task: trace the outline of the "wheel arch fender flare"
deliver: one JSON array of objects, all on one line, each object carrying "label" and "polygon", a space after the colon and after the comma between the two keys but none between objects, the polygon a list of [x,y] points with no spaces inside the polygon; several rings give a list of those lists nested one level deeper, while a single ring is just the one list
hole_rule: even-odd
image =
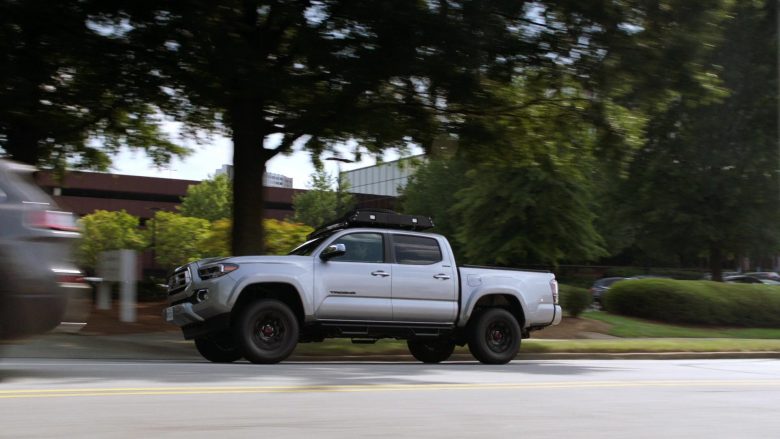
[{"label": "wheel arch fender flare", "polygon": [[487,301],[501,303],[506,302],[522,329],[525,325],[528,306],[521,292],[516,288],[509,286],[491,286],[489,287],[476,289],[469,296],[461,312],[458,326],[465,327],[471,319],[478,304],[482,301]]}]

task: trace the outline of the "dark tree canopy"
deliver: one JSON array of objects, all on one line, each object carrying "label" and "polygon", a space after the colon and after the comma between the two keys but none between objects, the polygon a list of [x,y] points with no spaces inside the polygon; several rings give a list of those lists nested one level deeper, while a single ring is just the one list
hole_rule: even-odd
[{"label": "dark tree canopy", "polygon": [[[299,147],[310,151],[316,162],[324,151],[348,140],[356,140],[357,153],[404,147],[414,141],[430,151],[434,139],[444,134],[458,138],[473,157],[485,157],[485,163],[505,156],[540,157],[547,149],[524,151],[530,133],[571,133],[572,139],[556,139],[552,148],[578,148],[576,127],[586,129],[588,156],[621,162],[641,143],[646,115],[661,112],[678,102],[684,90],[696,89],[708,94],[718,86],[717,69],[699,62],[716,42],[721,21],[728,17],[727,0],[598,1],[436,0],[419,1],[295,0],[178,0],[137,0],[58,2],[4,0],[0,7],[3,94],[0,98],[0,140],[7,153],[29,162],[74,161],[106,167],[109,154],[122,144],[145,148],[160,162],[183,151],[161,137],[157,118],[164,114],[194,130],[223,131],[234,143],[233,253],[263,253],[263,176],[268,159]],[[576,199],[576,181],[585,179],[585,169],[560,190]],[[597,253],[598,239],[578,249],[585,258]],[[508,176],[530,163],[503,163]],[[89,145],[90,135],[105,140],[102,149]],[[537,122],[550,114],[559,114],[543,129]],[[554,157],[577,157],[570,151]],[[551,162],[548,170],[565,169]]]},{"label": "dark tree canopy", "polygon": [[0,1],[0,148],[13,159],[27,163],[62,169],[66,166],[105,169],[111,164],[110,157],[123,146],[145,150],[157,165],[164,165],[173,156],[184,156],[188,151],[166,139],[160,128],[161,115],[148,96],[139,94],[138,79],[125,50],[113,41],[103,38],[100,27],[91,20],[90,2],[14,1]]},{"label": "dark tree canopy", "polygon": [[703,95],[693,88],[679,95],[668,109],[655,115],[648,129],[648,142],[635,157],[620,205],[630,208],[627,216],[637,222],[637,245],[648,256],[689,265],[701,256],[708,256],[714,279],[719,279],[725,257],[775,255],[780,248],[780,230],[777,219],[780,214],[780,176],[778,170],[777,2],[770,0],[763,2],[748,1],[735,4],[732,20],[724,27],[723,38],[706,62],[719,71],[722,91],[718,96]]}]

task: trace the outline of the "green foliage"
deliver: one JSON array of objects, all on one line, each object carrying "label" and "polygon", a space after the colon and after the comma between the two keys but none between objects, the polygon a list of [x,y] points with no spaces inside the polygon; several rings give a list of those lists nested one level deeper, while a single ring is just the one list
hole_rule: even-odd
[{"label": "green foliage", "polygon": [[752,327],[780,327],[780,290],[776,286],[748,284],[731,284],[707,281],[681,281],[662,279],[646,279],[620,282],[613,285],[602,297],[603,306],[609,312],[630,316],[675,323],[739,326]]},{"label": "green foliage", "polygon": [[77,259],[81,266],[91,269],[96,269],[99,254],[104,251],[124,249],[140,250],[146,246],[147,241],[139,229],[139,219],[123,211],[110,211],[98,210],[93,213],[85,216],[79,220],[82,230],[82,236],[76,251]]},{"label": "green foliage", "polygon": [[734,2],[730,14],[734,17],[722,26],[722,36],[714,50],[702,63],[710,69],[717,69],[718,93],[693,86],[686,87],[666,110],[655,113],[648,127],[648,142],[635,156],[629,170],[630,174],[613,206],[628,210],[623,220],[635,223],[636,244],[643,259],[658,260],[692,266],[706,255],[713,273],[719,273],[727,255],[773,256],[780,250],[780,223],[776,220],[780,214],[780,175],[777,171],[777,3],[773,1]]},{"label": "green foliage", "polygon": [[565,285],[559,285],[561,307],[572,317],[578,318],[593,302],[592,296],[588,289]]},{"label": "green foliage", "polygon": [[179,210],[185,216],[200,218],[210,221],[214,221],[226,218],[231,218],[232,212],[232,185],[229,177],[225,174],[221,174],[205,180],[198,184],[189,186],[187,190],[187,194],[182,200]]},{"label": "green foliage", "polygon": [[211,223],[211,227],[208,234],[200,243],[200,253],[207,257],[213,257],[230,256],[231,228],[231,221],[225,218],[217,220]]},{"label": "green foliage", "polygon": [[280,221],[272,219],[264,220],[264,225],[266,232],[266,250],[268,254],[274,254],[283,255],[289,253],[292,249],[305,242],[307,235],[311,233],[314,229],[306,225],[284,221]]},{"label": "green foliage", "polygon": [[[266,233],[266,254],[276,254],[281,255],[286,254],[292,249],[306,241],[306,236],[313,231],[311,227],[301,224],[271,219],[263,220]],[[230,237],[231,225],[229,219],[222,219],[213,222],[207,236],[200,242],[199,253],[205,257],[230,256]]]},{"label": "green foliage", "polygon": [[464,176],[469,168],[468,163],[464,160],[456,157],[448,160],[442,159],[433,159],[419,166],[407,182],[401,197],[402,202],[401,211],[410,214],[430,216],[434,221],[435,227],[432,231],[447,236],[458,260],[462,259],[462,253],[460,244],[455,238],[459,223],[459,218],[452,213],[452,208],[458,200],[457,193],[465,185]]},{"label": "green foliage", "polygon": [[44,3],[33,2],[3,2],[0,6],[0,65],[4,66],[0,71],[0,148],[13,159],[27,163],[63,170],[67,167],[109,170],[112,156],[123,147],[146,152],[157,166],[165,164],[173,157],[185,157],[190,150],[173,143],[161,128],[160,107],[154,105],[160,93],[152,84],[139,84],[137,74],[144,69],[137,58],[98,31],[95,21],[100,9],[93,1]]},{"label": "green foliage", "polygon": [[200,218],[186,217],[179,214],[162,211],[157,211],[153,220],[149,220],[147,231],[151,234],[157,263],[166,267],[173,267],[209,256],[202,253],[203,243],[209,235],[211,226],[208,221]]},{"label": "green foliage", "polygon": [[780,329],[770,328],[738,328],[703,326],[677,325],[618,315],[600,311],[589,311],[584,314],[583,318],[601,321],[609,324],[608,334],[616,337],[635,338],[725,338],[750,339],[776,339],[780,342]]},{"label": "green foliage", "polygon": [[293,198],[293,205],[295,212],[293,219],[298,222],[315,228],[334,220],[342,216],[354,208],[355,202],[353,196],[346,191],[349,189],[348,184],[344,179],[337,183],[337,190],[333,190],[334,180],[322,167],[310,176],[309,191],[296,194]]}]

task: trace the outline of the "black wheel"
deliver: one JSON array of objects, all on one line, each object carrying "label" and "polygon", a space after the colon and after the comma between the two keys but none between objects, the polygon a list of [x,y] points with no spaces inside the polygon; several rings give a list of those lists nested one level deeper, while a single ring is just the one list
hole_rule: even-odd
[{"label": "black wheel", "polygon": [[515,317],[507,310],[500,308],[490,308],[479,313],[471,323],[468,332],[468,344],[470,352],[478,361],[488,364],[506,364],[515,357],[519,349],[521,341],[521,329]]},{"label": "black wheel", "polygon": [[454,341],[447,339],[423,340],[415,339],[411,339],[406,341],[410,352],[414,358],[424,363],[438,363],[447,360],[452,354],[455,348]]},{"label": "black wheel", "polygon": [[235,327],[235,336],[244,357],[252,363],[265,364],[277,363],[287,358],[295,349],[299,336],[299,325],[295,316],[286,304],[276,300],[265,299],[249,304],[241,313]]},{"label": "black wheel", "polygon": [[242,358],[241,352],[239,348],[231,338],[229,333],[225,334],[220,334],[216,336],[204,337],[195,339],[195,345],[199,353],[206,359],[212,362],[219,363],[228,363],[233,362]]}]

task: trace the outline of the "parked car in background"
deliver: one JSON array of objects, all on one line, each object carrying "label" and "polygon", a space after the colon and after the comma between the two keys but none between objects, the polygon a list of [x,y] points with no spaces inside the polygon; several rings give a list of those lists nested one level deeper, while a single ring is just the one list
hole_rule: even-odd
[{"label": "parked car in background", "polygon": [[0,285],[0,341],[11,340],[46,332],[62,324],[69,328],[79,328],[84,324],[88,312],[91,289],[84,281],[81,273],[73,261],[71,247],[80,235],[73,214],[60,210],[51,198],[33,182],[34,167],[0,159],[0,275],[4,281]]},{"label": "parked car in background", "polygon": [[757,284],[776,285],[780,285],[780,281],[776,280],[761,278],[749,275],[737,275],[724,277],[724,282],[731,283],[742,283]]},{"label": "parked car in background", "polygon": [[590,289],[593,299],[595,303],[601,304],[601,298],[602,294],[610,288],[614,283],[623,280],[628,279],[624,277],[608,277],[606,278],[598,279],[594,283]]},{"label": "parked car in background", "polygon": [[[737,271],[723,271],[721,274],[722,279],[733,276],[741,275],[743,273],[741,273]],[[703,280],[711,280],[712,278],[712,274],[710,273],[705,273],[702,277]]]},{"label": "parked car in background", "polygon": [[780,282],[780,276],[777,272],[771,271],[763,271],[759,272],[750,272],[744,273],[745,275],[764,280],[770,280]]}]

